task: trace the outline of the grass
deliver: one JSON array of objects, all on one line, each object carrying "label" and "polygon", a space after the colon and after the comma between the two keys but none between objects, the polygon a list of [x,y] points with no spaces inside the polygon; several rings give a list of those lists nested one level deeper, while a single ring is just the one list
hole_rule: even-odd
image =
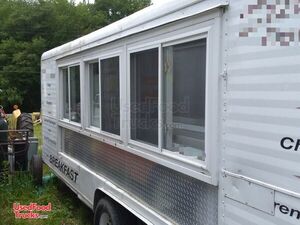
[{"label": "grass", "polygon": [[[50,169],[46,166],[44,166],[44,175],[49,175],[54,178],[48,180],[42,187],[38,187],[33,184],[31,175],[27,172],[20,172],[9,178],[9,181],[0,182],[0,225],[25,225],[29,224],[38,225],[85,225],[92,224],[92,217],[93,219],[92,211],[81,202],[74,193],[63,184],[60,180],[53,176]],[[30,202],[42,205],[46,205],[51,202],[52,206],[52,212],[42,212],[41,215],[48,215],[48,219],[15,219],[13,211],[13,203],[19,203],[25,205],[32,203]],[[37,125],[35,128],[35,136],[38,137],[39,143],[38,152],[40,155],[42,151],[41,142],[41,125]]]}]

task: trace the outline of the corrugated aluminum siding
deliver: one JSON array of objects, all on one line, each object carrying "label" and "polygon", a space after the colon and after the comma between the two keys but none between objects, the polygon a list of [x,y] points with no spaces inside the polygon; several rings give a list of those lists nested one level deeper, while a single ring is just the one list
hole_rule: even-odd
[{"label": "corrugated aluminum siding", "polygon": [[[234,173],[246,176],[289,191],[300,193],[300,179],[296,176],[300,176],[300,152],[281,149],[280,142],[283,137],[300,138],[300,80],[300,50],[297,31],[300,27],[300,18],[296,15],[290,14],[289,18],[281,19],[272,18],[272,23],[265,24],[267,9],[256,10],[254,14],[249,15],[249,5],[255,5],[263,1],[251,0],[232,0],[224,19],[224,68],[227,68],[227,82],[224,86],[224,107],[223,112],[224,122],[223,127],[222,168]],[[222,207],[224,211],[223,222],[227,225],[251,225],[255,224],[268,225],[274,224],[281,225],[293,224],[299,222],[296,218],[293,223],[285,221],[277,215],[272,216],[224,197],[225,202]],[[280,42],[276,43],[276,36],[269,35],[267,46],[263,46],[262,36],[266,35],[266,27],[276,27],[284,30],[288,28],[295,31],[295,41],[290,42],[291,46],[279,46]],[[248,37],[239,37],[239,33],[250,26],[258,32],[250,32]],[[255,22],[262,17],[262,24]],[[283,4],[282,9],[288,9]],[[268,0],[268,4],[275,2]],[[297,1],[290,1],[291,5]],[[221,186],[224,184],[221,177]]]},{"label": "corrugated aluminum siding", "polygon": [[135,155],[119,149],[115,147],[67,129],[63,129],[64,137],[64,152],[105,178],[144,204],[144,205],[153,209],[158,213],[167,218],[175,224],[188,225],[217,225],[218,205],[218,188],[173,170]]}]

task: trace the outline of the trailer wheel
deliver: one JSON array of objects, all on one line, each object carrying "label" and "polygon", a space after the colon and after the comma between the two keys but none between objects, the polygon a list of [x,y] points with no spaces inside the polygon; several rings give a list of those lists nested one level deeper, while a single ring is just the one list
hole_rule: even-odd
[{"label": "trailer wheel", "polygon": [[17,122],[17,130],[27,130],[29,131],[28,134],[29,137],[32,137],[34,132],[33,129],[33,123],[31,114],[27,113],[23,113],[18,117]]},{"label": "trailer wheel", "polygon": [[33,178],[34,183],[37,185],[42,185],[43,169],[43,164],[42,159],[41,157],[37,155],[33,155],[31,161],[31,171]]},{"label": "trailer wheel", "polygon": [[95,210],[94,217],[94,225],[133,225],[131,216],[129,214],[126,210],[119,206],[114,202],[107,198],[102,198],[98,203]]}]

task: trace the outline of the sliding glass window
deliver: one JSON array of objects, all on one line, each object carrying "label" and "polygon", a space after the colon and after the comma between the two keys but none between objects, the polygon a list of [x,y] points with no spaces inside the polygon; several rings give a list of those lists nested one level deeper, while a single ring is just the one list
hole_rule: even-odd
[{"label": "sliding glass window", "polygon": [[70,66],[70,67],[62,69],[62,73],[63,95],[63,118],[73,122],[80,123],[81,121],[81,108],[80,87],[80,67],[78,66]]},{"label": "sliding glass window", "polygon": [[88,63],[89,77],[90,82],[89,87],[89,91],[90,95],[89,99],[90,107],[90,126],[100,128],[100,130],[114,135],[120,135],[120,83],[119,79],[120,75],[120,60],[119,55],[115,57],[107,58]]},{"label": "sliding glass window", "polygon": [[205,115],[206,71],[206,39],[202,39],[196,41],[170,46],[163,48],[163,123],[163,148],[183,156],[196,159],[205,160]]},{"label": "sliding glass window", "polygon": [[110,58],[101,60],[101,116],[102,120],[101,124],[101,128],[103,131],[117,135],[120,135],[120,83],[119,78],[120,74],[119,67],[120,69],[119,62],[119,57],[114,57]]},{"label": "sliding glass window", "polygon": [[96,127],[100,128],[100,101],[99,82],[99,63],[97,62],[93,63],[90,63],[88,66],[89,70],[90,90],[90,125]]},{"label": "sliding glass window", "polygon": [[68,68],[64,68],[63,70],[62,68],[63,90],[63,118],[68,119],[69,119],[69,110],[70,106],[69,101],[69,83],[68,72]]},{"label": "sliding glass window", "polygon": [[79,123],[81,122],[81,110],[80,91],[80,70],[79,66],[73,66],[75,67],[70,67],[70,92],[71,112],[71,121]]},{"label": "sliding glass window", "polygon": [[158,48],[157,48],[134,53],[130,55],[130,87],[131,92],[130,95],[131,103],[130,101],[131,119],[131,139],[142,142],[148,144],[156,146],[158,145],[158,74],[159,62],[158,58],[159,54]]}]

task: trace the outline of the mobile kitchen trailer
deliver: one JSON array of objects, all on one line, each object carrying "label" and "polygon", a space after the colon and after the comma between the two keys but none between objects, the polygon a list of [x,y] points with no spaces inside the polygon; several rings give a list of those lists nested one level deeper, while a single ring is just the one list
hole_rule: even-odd
[{"label": "mobile kitchen trailer", "polygon": [[43,126],[43,161],[77,194],[80,199],[95,211],[95,224],[124,224],[127,210],[148,224],[225,225],[288,225],[300,223],[300,92],[300,0],[175,0],[152,6],[108,26],[43,54],[41,70]]}]

